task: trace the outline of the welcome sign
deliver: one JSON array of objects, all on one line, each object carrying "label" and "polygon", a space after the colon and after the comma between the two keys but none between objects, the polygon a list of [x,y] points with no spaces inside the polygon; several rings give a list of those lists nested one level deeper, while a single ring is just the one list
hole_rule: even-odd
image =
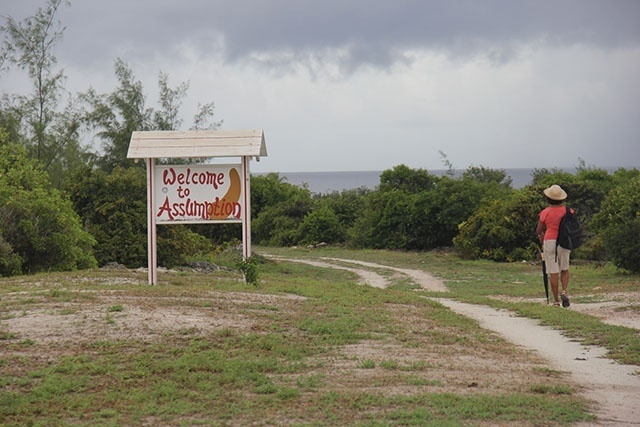
[{"label": "welcome sign", "polygon": [[229,164],[227,165],[181,165],[155,166],[154,177],[154,203],[153,210],[156,222],[165,224],[174,223],[242,222],[244,195],[243,181],[240,176],[241,164]]},{"label": "welcome sign", "polygon": [[[181,223],[242,223],[242,255],[245,262],[251,255],[250,160],[267,156],[264,132],[258,129],[248,130],[201,130],[179,131],[133,131],[126,158],[145,160],[147,185],[148,275],[150,284],[157,284],[157,225]],[[158,165],[156,159],[240,158],[240,163],[226,164]]]}]

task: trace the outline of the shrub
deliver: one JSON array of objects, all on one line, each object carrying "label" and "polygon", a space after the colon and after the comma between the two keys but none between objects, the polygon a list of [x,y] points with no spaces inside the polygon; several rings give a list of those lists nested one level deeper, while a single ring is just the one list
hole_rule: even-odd
[{"label": "shrub", "polygon": [[[306,215],[312,211],[312,199],[308,189],[297,187],[281,181],[276,174],[270,174],[266,177],[252,177],[251,197],[252,203],[252,236],[258,244],[277,246],[288,246],[298,244],[300,239],[299,229]],[[260,206],[254,206],[254,201]]]},{"label": "shrub", "polygon": [[6,134],[0,134],[0,275],[11,275],[50,270],[69,270],[89,268],[97,265],[92,249],[95,242],[91,235],[82,229],[79,219],[70,201],[57,190],[52,187],[48,176],[37,161],[28,158],[23,147],[6,141]]},{"label": "shrub", "polygon": [[298,230],[300,237],[300,243],[308,244],[323,243],[334,243],[343,241],[345,233],[342,225],[336,214],[327,206],[321,206],[306,215]]},{"label": "shrub", "polygon": [[635,273],[640,272],[640,176],[612,190],[607,198],[603,203],[601,211],[595,217],[593,223],[596,228],[600,230],[603,248],[606,255],[619,267]]},{"label": "shrub", "polygon": [[[117,262],[131,268],[147,265],[147,222],[146,181],[144,169],[132,167],[128,169],[117,167],[110,173],[98,170],[89,170],[75,177],[69,187],[74,206],[79,213],[87,229],[97,239],[96,257],[100,266],[111,262]],[[212,246],[206,238],[193,231],[186,225],[162,225],[157,227],[157,242],[158,264],[167,267],[173,267],[187,263],[190,258],[201,255],[206,255],[212,250]]]},{"label": "shrub", "polygon": [[486,258],[498,261],[516,261],[526,259],[533,259],[539,251],[539,243],[534,235],[539,212],[544,206],[544,202],[537,188],[533,187],[528,187],[514,193],[511,197],[504,199],[497,199],[485,202],[469,220],[461,224],[459,234],[453,240],[456,248],[467,258]]},{"label": "shrub", "polygon": [[145,171],[140,168],[125,169],[118,167],[110,173],[98,170],[89,170],[75,176],[70,182],[69,189],[73,203],[86,228],[97,239],[96,256],[100,266],[110,262],[117,262],[131,268],[147,265],[147,247],[146,184]]}]

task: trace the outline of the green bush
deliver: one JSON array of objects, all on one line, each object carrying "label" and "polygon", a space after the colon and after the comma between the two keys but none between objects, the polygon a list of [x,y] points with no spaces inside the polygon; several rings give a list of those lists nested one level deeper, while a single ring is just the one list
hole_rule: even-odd
[{"label": "green bush", "polygon": [[636,177],[628,182],[612,190],[607,198],[603,203],[601,211],[597,214],[593,221],[594,227],[600,231],[602,244],[605,254],[619,267],[635,273],[640,273],[640,177]]},{"label": "green bush", "polygon": [[640,218],[636,218],[605,229],[603,236],[603,242],[606,252],[616,266],[634,273],[640,273]]},{"label": "green bush", "polygon": [[89,170],[75,176],[69,184],[69,191],[76,210],[82,219],[85,227],[97,239],[96,256],[100,266],[111,262],[117,262],[132,268],[147,265],[147,257],[146,175],[143,168],[126,169],[117,167],[110,173],[98,170]]},{"label": "green bush", "polygon": [[300,238],[299,229],[305,218],[312,210],[313,205],[311,195],[308,189],[295,186],[285,182],[276,174],[267,174],[269,175],[252,177],[251,182],[252,226],[252,238],[259,244],[275,246],[289,246],[299,244]]},{"label": "green bush", "polygon": [[345,233],[343,227],[338,217],[329,207],[325,205],[318,208],[306,215],[303,221],[300,225],[298,232],[300,236],[300,243],[309,244],[343,242]]},{"label": "green bush", "polygon": [[[157,227],[158,235],[157,248],[158,264],[168,268],[187,265],[194,258],[206,258],[214,249],[214,245],[204,236],[192,231],[187,225],[177,224],[171,225],[162,225]],[[213,224],[207,224],[211,227],[218,226]]]},{"label": "green bush", "polygon": [[425,250],[452,245],[453,238],[457,235],[459,224],[467,219],[475,212],[482,201],[491,198],[505,197],[511,192],[510,183],[504,172],[480,167],[469,168],[460,179],[447,176],[439,178],[423,170],[412,170],[401,164],[392,170],[382,172],[380,190],[369,195],[364,213],[354,224],[348,233],[350,246],[394,249]]},{"label": "green bush", "polygon": [[57,190],[52,187],[48,176],[36,160],[29,159],[23,147],[6,141],[6,134],[2,133],[0,137],[0,275],[11,275],[50,270],[74,270],[94,267],[96,263],[93,253],[94,240],[91,235],[82,229],[79,219],[70,201]]},{"label": "green bush", "polygon": [[453,240],[455,246],[464,257],[471,258],[485,258],[497,261],[509,261],[530,260],[534,258],[539,250],[539,243],[535,236],[535,228],[537,223],[539,211],[544,208],[545,203],[538,188],[534,187],[528,187],[515,192],[511,197],[488,201],[482,205],[474,215],[460,225],[459,234]]},{"label": "green bush", "polygon": [[[86,228],[97,239],[96,256],[99,265],[116,262],[131,268],[147,265],[147,227],[146,176],[144,170],[136,167],[126,169],[117,167],[110,173],[98,170],[89,170],[76,176],[68,187],[75,207],[82,219]],[[173,267],[186,264],[193,257],[208,255],[213,248],[209,240],[193,231],[186,225],[162,225],[157,227],[157,246],[158,264],[167,267]]]},{"label": "green bush", "polygon": [[242,272],[244,277],[245,283],[254,286],[258,286],[259,282],[259,277],[258,262],[256,258],[252,256],[245,260],[241,260],[237,265],[238,269]]}]

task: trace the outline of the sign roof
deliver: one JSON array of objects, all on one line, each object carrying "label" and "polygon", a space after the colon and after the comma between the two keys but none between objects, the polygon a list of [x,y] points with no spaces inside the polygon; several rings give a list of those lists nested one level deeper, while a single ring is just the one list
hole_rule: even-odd
[{"label": "sign roof", "polygon": [[247,156],[259,158],[267,156],[265,139],[263,130],[193,130],[189,131],[133,131],[131,138],[127,158],[190,158],[213,157],[232,157]]}]

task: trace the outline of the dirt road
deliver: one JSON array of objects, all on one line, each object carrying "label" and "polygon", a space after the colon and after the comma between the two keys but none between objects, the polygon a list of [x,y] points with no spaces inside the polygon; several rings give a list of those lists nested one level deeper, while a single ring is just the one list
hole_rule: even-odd
[{"label": "dirt road", "polygon": [[[477,320],[482,327],[496,332],[517,345],[522,346],[537,352],[549,362],[550,368],[568,372],[579,387],[584,396],[594,402],[594,412],[598,418],[596,423],[580,424],[581,427],[592,426],[640,426],[640,371],[637,366],[622,365],[613,362],[605,357],[606,349],[599,347],[582,345],[565,337],[558,331],[540,325],[537,321],[520,317],[506,310],[498,310],[485,306],[463,303],[443,298],[433,298],[438,302],[463,315]],[[423,271],[397,268],[390,266],[354,260],[331,258],[322,258],[322,261],[276,258],[292,262],[301,262],[320,267],[337,268],[351,271],[360,276],[363,283],[376,287],[385,288],[389,283],[385,277],[370,270],[345,266],[349,264],[371,268],[391,270],[408,276],[425,290],[439,292],[448,291],[443,281]],[[637,318],[626,325],[637,325]]]}]

